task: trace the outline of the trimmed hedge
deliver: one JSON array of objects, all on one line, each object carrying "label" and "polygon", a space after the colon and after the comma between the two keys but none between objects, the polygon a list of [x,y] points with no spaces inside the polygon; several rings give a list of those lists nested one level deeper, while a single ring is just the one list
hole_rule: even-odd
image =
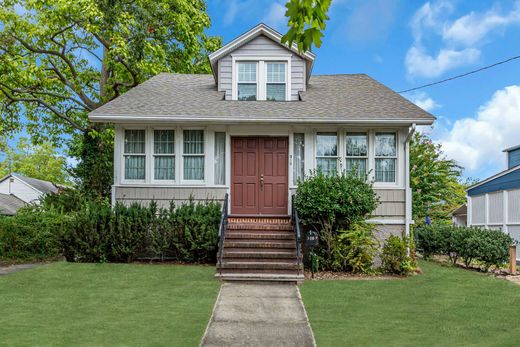
[{"label": "trimmed hedge", "polygon": [[509,248],[513,243],[513,239],[508,235],[499,230],[494,230],[471,227],[466,227],[447,225],[432,225],[421,227],[417,229],[417,247],[422,250],[424,256],[427,258],[433,255],[447,255],[454,264],[461,258],[467,267],[474,261],[482,262],[485,266],[486,272],[493,264],[497,267],[507,262],[509,258]]}]

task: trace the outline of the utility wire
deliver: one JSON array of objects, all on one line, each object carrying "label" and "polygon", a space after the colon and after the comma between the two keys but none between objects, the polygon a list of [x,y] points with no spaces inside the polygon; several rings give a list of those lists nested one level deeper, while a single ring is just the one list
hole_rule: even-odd
[{"label": "utility wire", "polygon": [[406,93],[412,91],[443,83],[449,81],[464,77],[484,70],[489,69],[494,67],[520,58],[520,55],[518,55],[505,60],[501,61],[495,63],[469,72],[454,76],[438,81],[416,87],[398,92],[399,93]]}]

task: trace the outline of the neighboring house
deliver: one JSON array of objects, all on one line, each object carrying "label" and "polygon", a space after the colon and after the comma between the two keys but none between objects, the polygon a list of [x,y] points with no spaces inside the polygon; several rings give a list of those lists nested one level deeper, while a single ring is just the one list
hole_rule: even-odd
[{"label": "neighboring house", "polygon": [[283,216],[291,213],[290,196],[296,191],[297,181],[313,170],[320,168],[327,174],[356,168],[371,179],[381,202],[370,221],[378,224],[379,237],[407,232],[412,221],[409,182],[409,141],[416,125],[431,125],[436,118],[372,78],[364,74],[312,75],[315,56],[312,52],[300,53],[295,44],[291,47],[281,44],[282,35],[264,24],[260,24],[209,55],[212,75],[177,74],[161,73],[90,113],[88,118],[93,122],[114,123],[115,136],[113,201],[149,203],[153,199],[164,206],[171,200],[182,202],[192,197],[196,200],[222,199],[229,193],[230,214],[240,216]]},{"label": "neighboring house", "polygon": [[11,194],[6,194],[0,193],[0,215],[4,215],[11,216],[15,214],[18,209],[26,205],[26,204],[27,203],[22,200]]},{"label": "neighboring house", "polygon": [[467,226],[467,206],[468,205],[464,204],[452,212],[452,222],[454,225],[461,226]]},{"label": "neighboring house", "polygon": [[[498,229],[510,234],[515,240],[520,241],[520,145],[503,150],[507,155],[508,168],[501,172],[472,186],[467,189],[468,225],[484,227],[492,229]],[[520,246],[517,250],[517,259],[520,260]]]},{"label": "neighboring house", "polygon": [[0,194],[12,195],[26,203],[31,203],[38,202],[41,197],[45,194],[52,193],[56,193],[59,191],[60,187],[50,182],[16,174],[9,174],[0,179]]}]

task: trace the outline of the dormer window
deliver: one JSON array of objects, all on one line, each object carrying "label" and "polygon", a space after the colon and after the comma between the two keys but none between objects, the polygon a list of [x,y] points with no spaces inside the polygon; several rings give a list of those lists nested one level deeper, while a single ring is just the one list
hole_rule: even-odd
[{"label": "dormer window", "polygon": [[252,101],[257,100],[258,85],[257,76],[258,62],[237,62],[238,69],[237,86],[237,100],[243,100]]},{"label": "dormer window", "polygon": [[233,86],[232,99],[242,101],[285,101],[290,100],[290,56],[262,57],[244,56],[233,56]]}]

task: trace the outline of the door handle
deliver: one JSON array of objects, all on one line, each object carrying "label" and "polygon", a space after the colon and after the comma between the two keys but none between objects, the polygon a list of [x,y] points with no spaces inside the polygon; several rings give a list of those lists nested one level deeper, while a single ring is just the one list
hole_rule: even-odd
[{"label": "door handle", "polygon": [[260,176],[260,186],[262,190],[264,186],[264,176],[262,173]]}]

